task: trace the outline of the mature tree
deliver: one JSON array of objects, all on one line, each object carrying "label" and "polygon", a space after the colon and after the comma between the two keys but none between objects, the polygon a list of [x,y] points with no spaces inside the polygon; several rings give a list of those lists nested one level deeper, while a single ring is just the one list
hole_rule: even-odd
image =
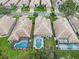
[{"label": "mature tree", "polygon": [[73,2],[73,0],[66,0],[66,2],[62,3],[64,4],[60,6],[59,10],[65,14],[65,16],[73,15],[75,13],[76,9],[76,4],[77,3]]},{"label": "mature tree", "polygon": [[1,59],[7,59],[9,58],[5,55],[1,57],[3,58]]},{"label": "mature tree", "polygon": [[1,5],[0,10],[0,14],[10,14],[11,12],[11,10],[9,8],[3,7]]},{"label": "mature tree", "polygon": [[39,14],[34,12],[34,14],[27,17],[31,20],[32,20],[32,23],[35,24],[35,20],[38,15]]},{"label": "mature tree", "polygon": [[46,11],[45,5],[38,5],[40,6],[36,6],[35,11]]},{"label": "mature tree", "polygon": [[10,8],[11,12],[16,12],[17,8],[17,6],[13,4],[11,4],[11,10]]},{"label": "mature tree", "polygon": [[32,59],[49,59],[47,55],[45,50],[31,50],[33,51],[29,51],[29,53],[21,58],[26,59],[24,58]]},{"label": "mature tree", "polygon": [[2,50],[0,48],[0,56],[2,56]]},{"label": "mature tree", "polygon": [[77,12],[79,12],[79,6],[77,6],[76,9]]},{"label": "mature tree", "polygon": [[24,3],[23,6],[21,9],[23,11],[29,11],[29,6],[26,6]]}]

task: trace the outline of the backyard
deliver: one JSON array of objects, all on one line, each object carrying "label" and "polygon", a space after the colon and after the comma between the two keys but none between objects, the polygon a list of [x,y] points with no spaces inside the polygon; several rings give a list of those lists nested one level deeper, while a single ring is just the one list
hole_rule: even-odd
[{"label": "backyard", "polygon": [[[39,59],[40,56],[41,56],[41,54],[43,54],[43,52],[41,50],[44,50],[45,53],[44,56],[48,55],[48,57],[50,57],[50,55],[49,52],[54,53],[56,55],[56,57],[54,56],[56,58],[57,57],[59,58],[59,57],[64,57],[68,59],[68,58],[71,58],[71,57],[75,59],[78,59],[79,58],[79,51],[61,51],[55,48],[56,43],[55,43],[55,40],[51,38],[47,38],[47,39],[45,38],[46,39],[45,42],[44,42],[45,44],[44,44],[44,48],[39,50],[36,50],[34,48],[31,48],[32,46],[28,50],[14,50],[14,49],[11,49],[11,46],[10,43],[8,42],[7,37],[4,38],[0,38],[0,59],[2,59],[2,58],[8,58],[8,59],[20,59],[20,58],[25,58],[26,59],[28,55],[30,59],[35,58]],[[40,51],[42,52],[40,53]],[[35,57],[36,55],[37,57]],[[54,55],[52,54],[52,55]],[[48,54],[49,54],[49,55]],[[50,59],[51,59],[51,58]]]},{"label": "backyard", "polygon": [[[30,52],[32,56],[35,52],[36,51],[38,50],[36,50],[32,48],[33,49],[23,50],[16,50],[12,49],[10,44],[7,39],[7,37],[4,38],[0,38],[0,59],[8,57],[6,58],[11,59],[18,59],[23,58],[23,56],[27,55],[25,56],[29,55],[29,51]],[[52,44],[51,40],[48,40],[47,44],[50,44],[46,46],[51,46],[52,47],[53,42]],[[39,54],[38,51],[37,54]],[[33,53],[32,54],[32,52],[33,52]]]}]

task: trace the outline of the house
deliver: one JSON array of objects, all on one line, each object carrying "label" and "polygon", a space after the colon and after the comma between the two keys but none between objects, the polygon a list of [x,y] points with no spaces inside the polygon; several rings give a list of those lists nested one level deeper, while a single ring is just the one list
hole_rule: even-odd
[{"label": "house", "polygon": [[56,38],[57,40],[63,42],[61,43],[66,43],[67,40],[67,43],[79,43],[79,41],[75,33],[69,23],[66,18],[60,18],[58,19],[54,22],[54,27]]},{"label": "house", "polygon": [[0,37],[9,36],[12,30],[12,28],[13,28],[16,21],[14,20],[16,19],[11,17],[13,16],[4,15],[4,16],[0,18]]},{"label": "house", "polygon": [[30,4],[33,3],[35,5],[39,6],[40,4],[40,0],[31,0]]},{"label": "house", "polygon": [[0,0],[0,4],[3,4],[7,2],[9,0]]},{"label": "house", "polygon": [[20,7],[21,6],[23,6],[23,4],[27,6],[29,5],[30,1],[31,0],[22,0],[16,5]]},{"label": "house", "polygon": [[11,43],[13,49],[27,49],[29,46],[28,42],[29,44],[29,39],[31,34],[32,26],[32,21],[28,18],[26,17],[28,16],[23,16],[19,18],[19,20],[14,28],[14,29],[11,34],[9,38],[8,39]]},{"label": "house", "polygon": [[32,21],[28,18],[26,17],[28,16],[24,16],[20,17],[20,18],[15,27],[14,26],[14,31],[13,29],[12,33],[9,38],[9,41],[13,42],[14,41],[20,41],[18,40],[22,37],[25,37],[30,38],[30,36],[32,28]]},{"label": "house", "polygon": [[59,50],[79,50],[79,39],[77,37],[70,24],[66,18],[62,18],[62,17],[58,19],[54,22],[54,25],[55,37],[58,43],[57,42],[56,48],[57,46]]},{"label": "house", "polygon": [[31,0],[29,7],[30,8],[30,12],[34,12],[34,10],[35,6],[39,6],[40,4],[40,0]]},{"label": "house", "polygon": [[52,7],[51,2],[51,0],[41,0],[41,4],[44,5],[46,5],[47,8],[51,8]]},{"label": "house", "polygon": [[41,4],[44,5],[46,5],[47,11],[49,13],[51,13],[52,3],[51,5],[51,0],[41,0]]},{"label": "house", "polygon": [[31,0],[29,7],[31,8],[35,8],[35,6],[39,6],[40,4],[40,0]]},{"label": "house", "polygon": [[73,29],[78,36],[79,36],[79,19],[77,17],[73,16],[69,16],[68,19],[69,17],[69,21]]},{"label": "house", "polygon": [[46,18],[40,15],[36,18],[35,22],[34,33],[34,38],[33,47],[36,49],[40,49],[44,47],[44,37],[47,38],[49,38],[53,36],[51,24],[50,19],[46,19]]},{"label": "house", "polygon": [[10,8],[11,4],[12,4],[16,5],[16,3],[17,5],[20,0],[11,0],[7,2],[4,6],[8,6],[7,7],[9,6]]},{"label": "house", "polygon": [[46,19],[46,18],[42,16],[38,16],[35,21],[34,34],[34,36],[39,36],[48,37],[52,37],[53,33],[52,35],[52,31],[50,19]]}]

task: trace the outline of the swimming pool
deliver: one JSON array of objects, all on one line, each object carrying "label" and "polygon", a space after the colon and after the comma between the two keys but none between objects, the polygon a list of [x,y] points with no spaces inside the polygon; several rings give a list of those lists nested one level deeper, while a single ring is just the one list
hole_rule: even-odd
[{"label": "swimming pool", "polygon": [[36,37],[35,36],[34,41],[33,47],[35,47],[35,49],[41,49],[43,46],[43,38],[41,37]]},{"label": "swimming pool", "polygon": [[58,47],[60,50],[79,50],[79,44],[59,44]]},{"label": "swimming pool", "polygon": [[28,40],[22,40],[20,41],[16,43],[15,42],[14,48],[17,49],[24,49],[28,48]]}]

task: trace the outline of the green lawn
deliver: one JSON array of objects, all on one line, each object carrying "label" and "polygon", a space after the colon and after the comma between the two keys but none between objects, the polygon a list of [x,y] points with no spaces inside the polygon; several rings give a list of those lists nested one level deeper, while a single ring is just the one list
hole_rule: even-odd
[{"label": "green lawn", "polygon": [[7,38],[0,38],[0,49],[2,52],[1,54],[2,56],[6,56],[10,59],[14,59],[19,57],[17,56],[20,56],[26,53],[28,51],[22,51],[16,50],[12,50],[8,41]]},{"label": "green lawn", "polygon": [[66,59],[68,55],[69,57],[69,54],[72,58],[76,59],[79,59],[79,51],[62,51],[56,50],[56,53],[58,57],[66,57]]},{"label": "green lawn", "polygon": [[45,46],[54,48],[55,44],[55,40],[52,38],[48,39],[46,39],[45,42]]},{"label": "green lawn", "polygon": [[[8,57],[8,59],[14,59],[17,58],[17,59],[24,58],[24,55],[25,57],[30,55],[31,57],[33,57],[32,55],[37,53],[35,53],[36,50],[35,49],[30,49],[30,50],[13,50],[13,49],[11,49],[11,47],[10,47],[10,43],[8,42],[7,38],[0,38],[0,59],[4,56]],[[79,59],[79,51],[60,51],[60,50],[58,50],[55,48],[55,44],[57,44],[55,43],[55,40],[50,38],[49,40],[48,39],[45,40],[45,45],[44,46],[45,48],[49,48],[50,50],[54,51],[55,54],[59,57],[66,57],[70,55],[71,57],[74,57],[74,59]],[[38,52],[37,52],[38,53]],[[39,55],[39,54],[38,55]]]},{"label": "green lawn", "polygon": [[[33,49],[27,50],[15,50],[11,49],[10,44],[7,39],[8,38],[0,38],[0,52],[1,50],[0,55],[0,59],[2,59],[3,56],[8,57],[8,59],[25,59],[30,57],[30,59],[35,58],[33,59],[37,58],[36,59],[40,57],[38,56],[42,54],[39,54],[40,50],[36,50],[32,48]],[[51,45],[52,47],[53,42],[52,44],[51,40],[47,40],[47,44]]]},{"label": "green lawn", "polygon": [[29,52],[32,52],[32,50],[15,50],[11,49],[10,44],[7,39],[8,38],[0,38],[0,52],[1,50],[0,55],[0,59],[4,56],[8,57],[8,59],[16,59],[14,58],[19,59],[22,57],[26,55],[28,55]]},{"label": "green lawn", "polygon": [[51,48],[52,50],[52,52],[53,50],[56,56],[57,57],[63,57],[68,58],[66,57],[70,56],[70,58],[79,59],[79,51],[63,51],[59,50],[55,47],[56,43],[54,39],[51,39],[47,40],[46,38],[45,43],[45,47],[47,48]]}]

